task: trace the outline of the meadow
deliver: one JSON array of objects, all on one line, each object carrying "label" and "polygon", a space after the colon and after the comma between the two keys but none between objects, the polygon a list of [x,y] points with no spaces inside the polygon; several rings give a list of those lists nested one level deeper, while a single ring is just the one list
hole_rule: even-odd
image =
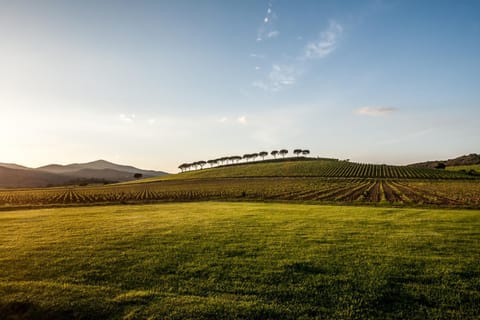
[{"label": "meadow", "polygon": [[480,312],[480,211],[474,210],[369,207],[237,202],[206,202],[168,203],[149,205],[121,205],[6,211],[0,213],[0,314],[2,319],[97,319],[101,318],[124,319],[355,319],[479,319]]},{"label": "meadow", "polygon": [[480,173],[480,164],[476,164],[478,165],[470,165],[454,166],[450,166],[446,167],[446,170],[453,171],[464,171],[469,172],[467,171],[473,170],[477,172],[478,173]]}]

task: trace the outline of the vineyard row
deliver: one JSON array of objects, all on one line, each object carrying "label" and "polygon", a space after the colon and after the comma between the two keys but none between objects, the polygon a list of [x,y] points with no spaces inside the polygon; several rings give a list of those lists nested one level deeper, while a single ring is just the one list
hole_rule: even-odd
[{"label": "vineyard row", "polygon": [[185,181],[165,181],[157,183],[93,187],[75,187],[48,189],[39,189],[12,191],[0,191],[0,206],[37,206],[65,204],[126,203],[148,201],[185,201],[208,200],[240,200],[303,201],[353,203],[381,203],[388,204],[460,206],[480,207],[480,183],[473,181],[441,181],[429,182],[384,180],[372,179],[345,179],[341,180],[310,178],[253,178],[249,179],[208,179]]}]

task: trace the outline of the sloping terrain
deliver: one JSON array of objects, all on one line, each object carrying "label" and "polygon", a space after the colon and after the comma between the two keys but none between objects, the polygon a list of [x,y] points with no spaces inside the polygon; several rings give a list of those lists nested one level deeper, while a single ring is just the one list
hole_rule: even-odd
[{"label": "sloping terrain", "polygon": [[58,209],[3,212],[0,216],[0,319],[296,319],[422,319],[477,320],[480,313],[480,265],[477,260],[480,255],[480,211],[295,205],[254,203],[227,203],[203,202]]},{"label": "sloping terrain", "polygon": [[47,172],[43,172],[34,170],[14,169],[4,167],[0,166],[0,188],[20,188],[43,187],[51,186],[60,185],[67,183],[72,178]]},{"label": "sloping terrain", "polygon": [[17,169],[28,170],[32,170],[32,168],[30,168],[20,165],[12,163],[0,163],[0,167],[2,167],[12,169]]},{"label": "sloping terrain", "polygon": [[[64,175],[81,179],[102,179],[108,181],[128,181],[134,179],[134,173],[127,172],[110,169],[91,169],[85,168],[87,169],[82,169],[77,171],[73,171]],[[145,176],[148,177],[150,176]]]},{"label": "sloping terrain", "polygon": [[146,170],[136,168],[132,166],[120,165],[103,160],[98,160],[93,162],[85,163],[79,163],[75,164],[63,165],[53,164],[37,168],[39,170],[53,173],[66,174],[70,174],[74,172],[78,172],[81,170],[114,170],[120,172],[124,172],[133,174],[138,173],[142,174],[145,177],[151,177],[165,175],[168,173],[162,171]]},{"label": "sloping terrain", "polygon": [[335,160],[330,160],[304,159],[303,161],[284,159],[286,161],[245,163],[184,172],[175,175],[171,175],[164,177],[139,180],[138,183],[163,180],[219,178],[278,177],[312,177],[335,178],[383,178],[406,179],[466,179],[473,178],[462,172],[454,172],[434,169],[399,166],[368,164],[364,164]]},{"label": "sloping terrain", "polygon": [[0,164],[0,188],[32,188],[54,186],[107,182],[118,182],[127,181],[135,179],[134,175],[139,174],[146,178],[166,175],[167,173],[161,171],[145,170],[140,169],[130,166],[119,165],[102,160],[92,162],[83,164],[61,165],[54,164],[35,169],[22,166],[15,164]]},{"label": "sloping terrain", "polygon": [[465,155],[456,158],[445,160],[439,160],[429,161],[418,163],[408,165],[414,167],[427,168],[434,168],[439,164],[441,163],[448,167],[453,166],[462,166],[475,165],[480,164],[480,154],[479,154],[471,153],[473,154]]}]

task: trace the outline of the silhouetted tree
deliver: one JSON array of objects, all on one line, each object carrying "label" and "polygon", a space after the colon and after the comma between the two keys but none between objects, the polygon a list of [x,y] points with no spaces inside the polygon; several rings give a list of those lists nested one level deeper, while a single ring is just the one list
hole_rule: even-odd
[{"label": "silhouetted tree", "polygon": [[294,149],[293,153],[296,155],[297,155],[297,158],[302,152],[302,150],[300,149]]},{"label": "silhouetted tree", "polygon": [[307,150],[302,150],[302,155],[306,156],[306,155],[310,154],[310,150],[306,149]]},{"label": "silhouetted tree", "polygon": [[262,152],[259,152],[259,156],[263,157],[262,158],[262,160],[264,160],[266,155],[267,156],[268,156],[268,152],[264,151],[260,151]]},{"label": "silhouetted tree", "polygon": [[143,174],[139,173],[135,173],[134,176],[135,179],[139,179],[143,177]]},{"label": "silhouetted tree", "polygon": [[181,164],[178,168],[183,172],[186,171],[189,167],[190,165],[186,163]]},{"label": "silhouetted tree", "polygon": [[199,165],[202,170],[203,168],[207,162],[202,160],[203,161],[198,161],[197,164]]},{"label": "silhouetted tree", "polygon": [[245,159],[248,163],[248,161],[251,157],[251,155],[249,154],[245,154],[243,155],[243,159]]},{"label": "silhouetted tree", "polygon": [[288,150],[284,149],[281,149],[279,152],[280,155],[282,155],[283,159],[287,153],[288,155]]},{"label": "silhouetted tree", "polygon": [[233,161],[235,161],[237,163],[243,158],[240,156],[234,156],[232,157],[231,157]]},{"label": "silhouetted tree", "polygon": [[249,156],[251,156],[251,159],[252,157],[254,161],[259,155],[258,153],[253,153]]},{"label": "silhouetted tree", "polygon": [[272,152],[271,150],[271,154],[276,160],[276,156],[277,156],[279,152],[277,150],[273,150]]},{"label": "silhouetted tree", "polygon": [[210,167],[214,167],[212,166],[215,165],[217,162],[217,160],[211,159],[213,160],[208,160],[207,163],[210,164]]},{"label": "silhouetted tree", "polygon": [[446,165],[444,163],[440,162],[435,166],[435,169],[445,169],[446,167]]}]

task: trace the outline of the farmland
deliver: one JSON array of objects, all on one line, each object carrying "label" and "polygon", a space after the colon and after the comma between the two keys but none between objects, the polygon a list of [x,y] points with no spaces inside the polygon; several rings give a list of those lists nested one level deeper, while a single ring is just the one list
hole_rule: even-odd
[{"label": "farmland", "polygon": [[61,205],[120,204],[146,202],[158,202],[213,200],[236,201],[278,201],[323,203],[418,206],[424,205],[480,208],[480,185],[479,181],[441,180],[428,181],[422,180],[345,179],[303,178],[220,178],[216,179],[171,180],[153,183],[113,185],[89,187],[77,187],[18,190],[14,191],[8,190],[0,191],[0,208],[50,206]]},{"label": "farmland", "polygon": [[0,189],[0,318],[13,319],[96,319],[100,318],[151,319],[252,319],[312,319],[316,318],[335,319],[477,319],[480,312],[480,268],[477,262],[480,251],[480,179],[463,173],[419,168],[358,164],[340,160],[293,160],[223,166],[119,184],[28,189]]},{"label": "farmland", "polygon": [[461,172],[405,167],[355,164],[341,161],[319,160],[308,161],[292,161],[235,165],[194,171],[152,179],[144,179],[129,183],[95,186],[16,190],[0,190],[0,208],[6,209],[28,207],[68,205],[119,204],[149,202],[195,201],[217,200],[228,201],[252,201],[305,202],[331,204],[418,206],[434,206],[480,208],[480,180]]},{"label": "farmland", "polygon": [[259,161],[255,163],[245,163],[232,165],[228,165],[200,170],[188,171],[183,173],[157,178],[146,179],[138,182],[165,180],[217,178],[228,177],[312,177],[335,178],[377,178],[400,179],[473,179],[472,177],[461,172],[448,171],[414,167],[356,163],[331,159],[291,158],[284,161]]},{"label": "farmland", "polygon": [[446,170],[453,171],[463,171],[461,170],[468,172],[471,170],[473,170],[479,173],[480,173],[480,165],[478,164],[476,165],[468,165],[454,166],[450,166],[446,167]]},{"label": "farmland", "polygon": [[477,261],[480,254],[480,212],[476,210],[447,210],[324,206],[248,203],[202,202],[196,203],[64,208],[3,212],[0,216],[0,314],[5,318],[63,319],[67,318],[90,319],[107,318],[210,319],[229,318],[294,319],[298,318],[353,319],[478,319],[480,302],[480,266]]}]

